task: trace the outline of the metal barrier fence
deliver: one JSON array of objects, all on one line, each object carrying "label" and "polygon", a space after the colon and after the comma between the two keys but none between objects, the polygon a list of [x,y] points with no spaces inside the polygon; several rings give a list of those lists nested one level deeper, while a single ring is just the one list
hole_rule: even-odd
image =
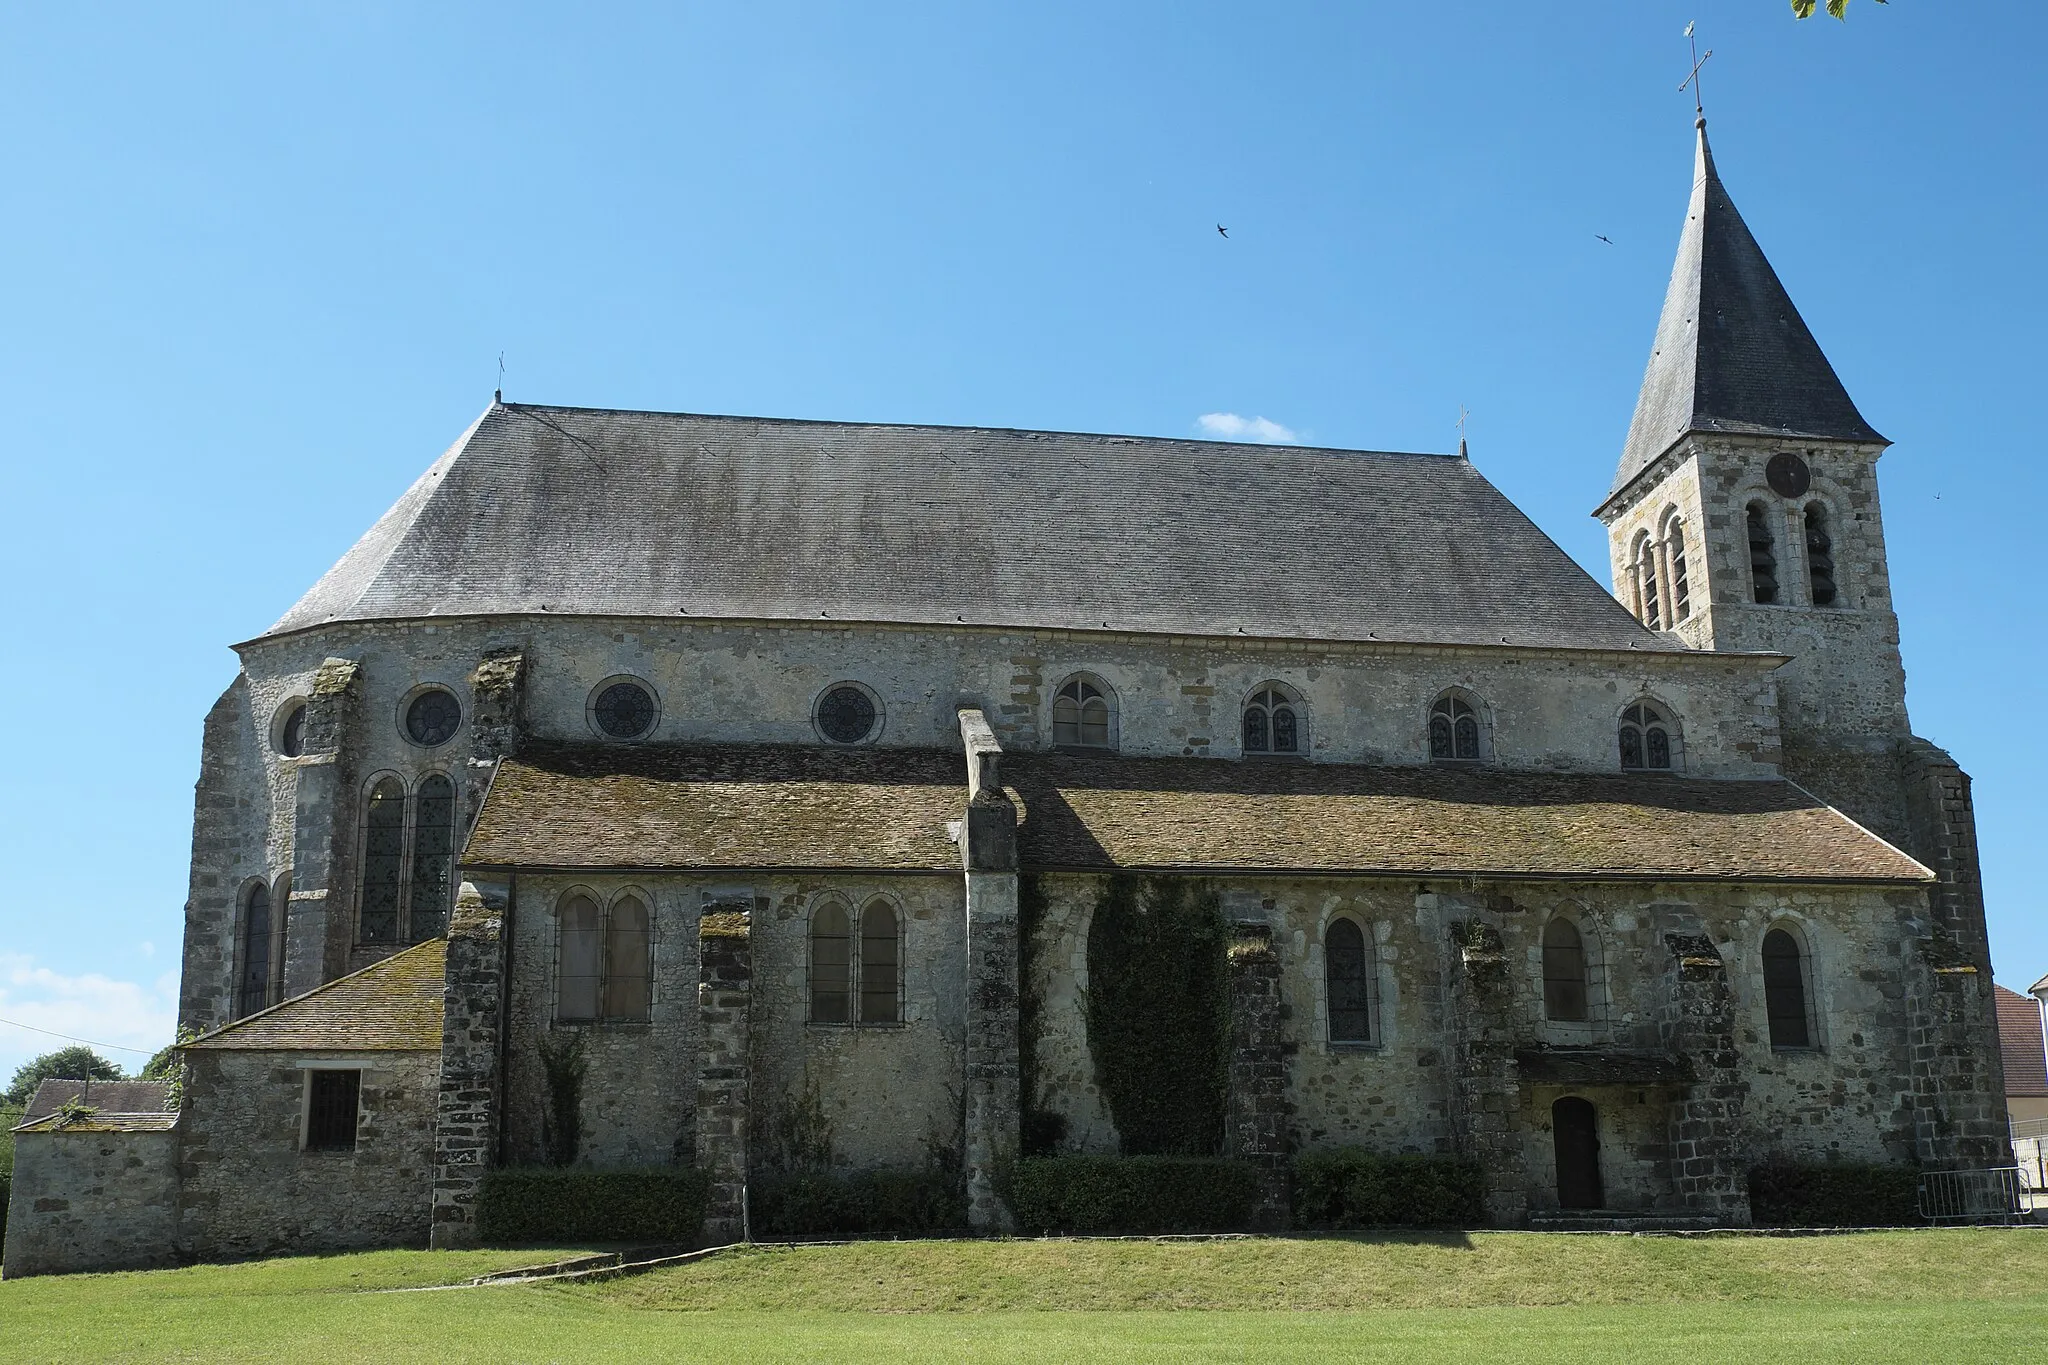
[{"label": "metal barrier fence", "polygon": [[2010,1121],[2009,1125],[2011,1137],[2014,1141],[2033,1139],[2048,1138],[2048,1117],[2038,1119]]},{"label": "metal barrier fence", "polygon": [[1922,1173],[1918,1190],[1919,1212],[1931,1222],[2011,1223],[2019,1221],[2024,1208],[2024,1184],[2018,1167],[2002,1167],[1989,1169]]}]

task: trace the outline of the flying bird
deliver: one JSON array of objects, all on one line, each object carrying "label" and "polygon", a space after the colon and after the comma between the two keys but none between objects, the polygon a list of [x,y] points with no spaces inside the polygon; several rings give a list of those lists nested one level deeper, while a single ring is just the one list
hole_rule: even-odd
[{"label": "flying bird", "polygon": [[1604,235],[1600,234],[1594,234],[1598,240],[1613,246],[1612,240]]},{"label": "flying bird", "polygon": [[1227,238],[1229,234],[1227,228],[1222,225],[1218,224],[1216,228],[1220,236]]}]

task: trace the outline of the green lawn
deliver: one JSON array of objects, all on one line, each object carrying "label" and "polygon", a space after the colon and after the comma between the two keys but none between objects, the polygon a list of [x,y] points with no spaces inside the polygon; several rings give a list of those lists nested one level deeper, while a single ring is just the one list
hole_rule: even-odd
[{"label": "green lawn", "polygon": [[1666,1239],[1475,1234],[1469,1238],[1301,1239],[1198,1243],[889,1243],[736,1253],[657,1274],[581,1286],[515,1286],[413,1293],[375,1291],[451,1282],[551,1254],[389,1252],[125,1275],[67,1277],[0,1283],[0,1356],[10,1360],[544,1361],[619,1358],[766,1360],[1376,1360],[1801,1361],[2023,1360],[2039,1357],[2048,1316],[2048,1232],[1958,1231],[1792,1239]]}]

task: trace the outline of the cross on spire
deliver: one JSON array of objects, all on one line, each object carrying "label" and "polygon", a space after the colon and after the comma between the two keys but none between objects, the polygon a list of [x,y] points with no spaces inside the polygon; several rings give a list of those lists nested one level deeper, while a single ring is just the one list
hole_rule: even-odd
[{"label": "cross on spire", "polygon": [[1699,53],[1695,36],[1696,21],[1689,21],[1684,33],[1688,41],[1693,60],[1688,76],[1677,88],[1682,93],[1690,86],[1695,96],[1696,116],[1703,120],[1704,116],[1700,77],[1701,69],[1706,61],[1713,56],[1711,48],[1703,55]]}]

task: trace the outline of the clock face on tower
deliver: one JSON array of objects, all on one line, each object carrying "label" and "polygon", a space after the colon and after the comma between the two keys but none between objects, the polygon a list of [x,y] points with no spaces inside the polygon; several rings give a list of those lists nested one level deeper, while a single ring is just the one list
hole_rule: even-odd
[{"label": "clock face on tower", "polygon": [[1810,486],[1810,470],[1803,458],[1796,453],[1784,452],[1771,457],[1766,467],[1766,480],[1772,490],[1784,497],[1795,498],[1804,494]]}]

